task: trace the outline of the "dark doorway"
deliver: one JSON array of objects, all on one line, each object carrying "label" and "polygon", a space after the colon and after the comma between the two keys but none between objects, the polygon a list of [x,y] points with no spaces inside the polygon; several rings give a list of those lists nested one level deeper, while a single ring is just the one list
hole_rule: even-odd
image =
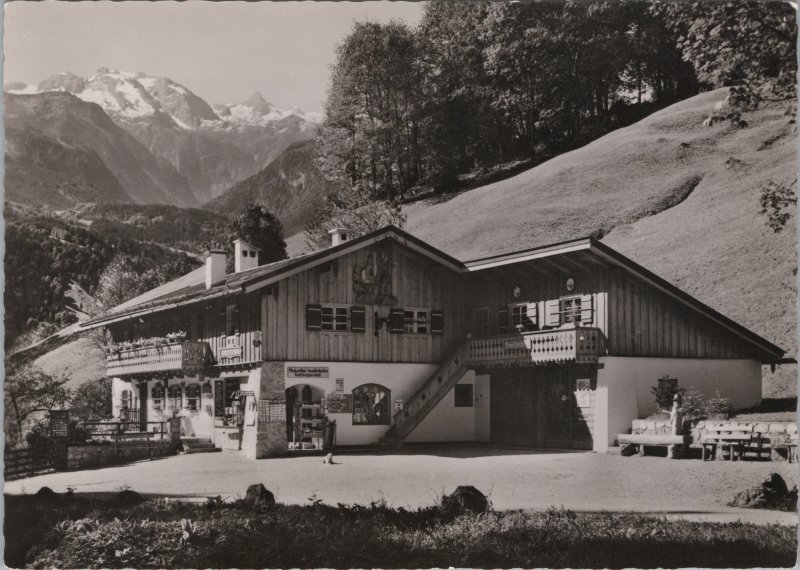
[{"label": "dark doorway", "polygon": [[294,421],[295,407],[299,396],[297,388],[292,387],[285,389],[286,403],[286,419],[287,441],[292,443],[294,440]]},{"label": "dark doorway", "polygon": [[537,387],[534,368],[520,368],[518,369],[499,370],[491,372],[490,423],[491,442],[500,445],[525,446],[537,446],[537,420],[538,408]]},{"label": "dark doorway", "polygon": [[147,423],[148,419],[147,414],[147,399],[148,393],[147,382],[139,382],[139,431],[143,432],[147,431]]}]

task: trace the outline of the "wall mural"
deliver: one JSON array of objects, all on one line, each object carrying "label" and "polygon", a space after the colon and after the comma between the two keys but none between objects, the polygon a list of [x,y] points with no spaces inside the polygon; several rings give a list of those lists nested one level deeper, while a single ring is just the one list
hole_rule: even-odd
[{"label": "wall mural", "polygon": [[368,253],[364,265],[355,265],[353,269],[353,287],[356,303],[365,304],[392,305],[398,301],[392,294],[392,271],[395,264],[390,244],[385,244],[377,247]]}]

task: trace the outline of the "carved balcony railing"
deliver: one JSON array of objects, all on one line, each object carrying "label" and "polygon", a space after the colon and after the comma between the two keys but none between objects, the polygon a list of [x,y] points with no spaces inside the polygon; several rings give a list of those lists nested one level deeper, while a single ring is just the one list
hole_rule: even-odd
[{"label": "carved balcony railing", "polygon": [[600,329],[582,327],[576,328],[517,333],[486,337],[471,338],[469,345],[469,364],[474,367],[509,366],[530,365],[573,362],[579,364],[596,363],[599,356],[605,354],[605,339]]},{"label": "carved balcony railing", "polygon": [[209,344],[204,342],[187,342],[189,341],[153,347],[134,348],[113,353],[107,355],[107,362],[106,374],[110,377],[117,377],[151,373],[184,371],[188,372],[201,370],[213,362],[213,356]]}]

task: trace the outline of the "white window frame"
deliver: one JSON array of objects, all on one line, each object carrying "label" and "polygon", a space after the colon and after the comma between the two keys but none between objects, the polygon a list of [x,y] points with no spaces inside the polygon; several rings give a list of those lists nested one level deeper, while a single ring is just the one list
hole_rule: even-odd
[{"label": "white window frame", "polygon": [[[559,317],[560,325],[569,324],[571,323],[578,324],[582,323],[582,295],[572,295],[572,296],[559,297]],[[566,303],[572,302],[572,308],[568,309],[564,308]]]},{"label": "white window frame", "polygon": [[330,333],[343,333],[350,332],[350,305],[344,304],[335,304],[328,303],[320,305],[321,309],[321,313],[320,322],[321,326],[320,331]]},{"label": "white window frame", "polygon": [[[431,334],[431,309],[428,307],[404,307],[404,334]],[[420,314],[425,314],[424,318],[420,319]]]}]

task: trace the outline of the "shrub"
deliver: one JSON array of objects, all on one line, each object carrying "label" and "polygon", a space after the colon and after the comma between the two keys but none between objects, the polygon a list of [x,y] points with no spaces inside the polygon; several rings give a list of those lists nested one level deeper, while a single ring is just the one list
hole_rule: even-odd
[{"label": "shrub", "polygon": [[717,391],[714,398],[707,400],[705,404],[705,413],[707,419],[722,420],[727,420],[733,417],[735,410],[729,398],[724,397]]},{"label": "shrub", "polygon": [[702,420],[707,418],[706,403],[702,395],[699,391],[690,389],[683,394],[682,411],[684,419],[695,420]]},{"label": "shrub", "polygon": [[660,410],[670,410],[672,407],[674,396],[677,394],[682,394],[685,392],[685,388],[679,387],[677,379],[666,377],[658,379],[658,385],[651,387],[651,393],[654,394],[656,403]]}]

